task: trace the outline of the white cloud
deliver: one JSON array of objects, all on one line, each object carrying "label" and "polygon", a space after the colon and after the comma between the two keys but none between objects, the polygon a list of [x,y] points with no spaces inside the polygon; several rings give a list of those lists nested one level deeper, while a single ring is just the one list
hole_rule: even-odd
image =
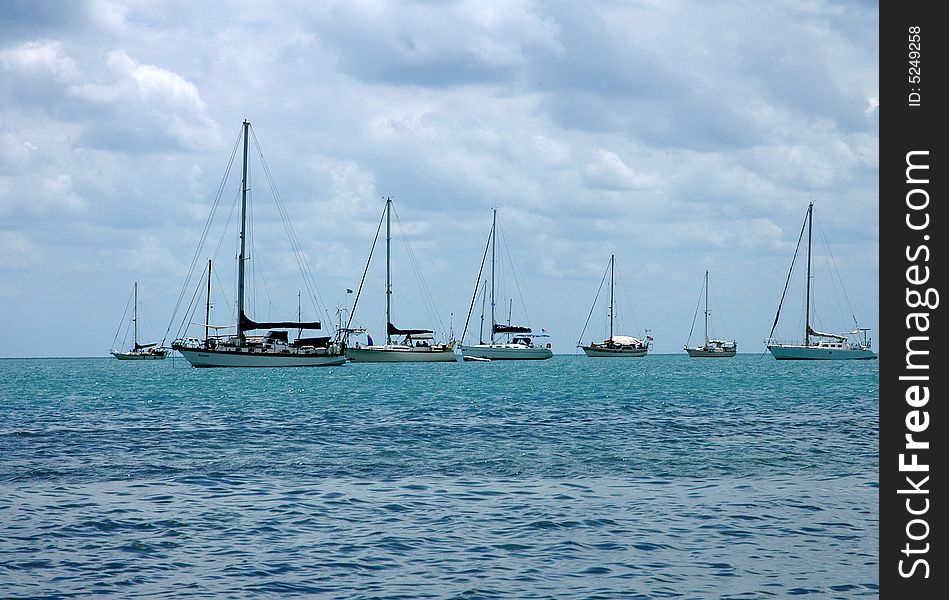
[{"label": "white cloud", "polygon": [[45,257],[42,251],[22,232],[0,231],[0,269],[23,269],[35,267],[41,265],[45,262]]},{"label": "white cloud", "polygon": [[660,182],[659,177],[634,171],[614,152],[601,148],[596,151],[596,160],[585,167],[583,171],[585,181],[589,187],[615,191],[645,189],[658,186]]},{"label": "white cloud", "polygon": [[15,47],[0,51],[0,64],[7,70],[29,75],[51,75],[56,79],[62,81],[69,81],[77,75],[78,69],[73,59],[66,54],[62,42],[57,40],[44,40],[27,42]]}]

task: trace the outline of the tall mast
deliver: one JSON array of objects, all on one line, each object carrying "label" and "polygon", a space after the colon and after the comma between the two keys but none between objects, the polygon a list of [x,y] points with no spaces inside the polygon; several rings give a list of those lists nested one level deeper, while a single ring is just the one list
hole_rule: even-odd
[{"label": "tall mast", "polygon": [[245,342],[244,332],[242,328],[242,320],[244,316],[244,298],[246,247],[246,215],[248,183],[248,142],[249,122],[245,120],[243,124],[243,157],[242,180],[241,218],[240,241],[240,251],[238,259],[238,334],[239,345],[243,346]]},{"label": "tall mast", "polygon": [[206,302],[205,333],[205,344],[209,343],[210,335],[210,320],[211,298],[212,275],[211,274],[212,261],[209,257],[208,262],[208,269],[207,292]]},{"label": "tall mast", "polygon": [[614,279],[615,259],[615,255],[611,254],[610,266],[611,270],[610,299],[610,305],[609,309],[610,319],[610,330],[609,341],[613,339],[614,304]]},{"label": "tall mast", "polygon": [[137,319],[137,280],[133,286],[133,294],[134,298],[133,303],[133,339],[134,349],[138,350],[137,333],[138,328]]},{"label": "tall mast", "polygon": [[810,314],[811,276],[812,233],[813,213],[813,202],[810,202],[808,210],[808,243],[807,266],[806,291],[805,326],[805,346],[809,346],[810,334],[810,329],[809,320]]},{"label": "tall mast", "polygon": [[708,336],[708,318],[709,314],[708,307],[708,296],[709,292],[708,287],[708,271],[706,271],[705,276],[705,324],[704,331],[705,345],[707,346],[709,341]]},{"label": "tall mast", "polygon": [[386,335],[387,345],[391,345],[391,337],[389,333],[389,325],[391,322],[391,272],[390,257],[391,235],[391,197],[386,197],[386,226],[387,230],[386,235]]},{"label": "tall mast", "polygon": [[491,315],[491,343],[493,344],[495,340],[494,326],[495,324],[495,270],[496,248],[496,219],[497,209],[494,207],[491,235],[492,256],[491,267]]}]

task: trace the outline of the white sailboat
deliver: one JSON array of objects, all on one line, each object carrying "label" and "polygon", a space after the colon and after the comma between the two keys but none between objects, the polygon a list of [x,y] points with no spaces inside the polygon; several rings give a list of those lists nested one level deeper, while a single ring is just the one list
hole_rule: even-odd
[{"label": "white sailboat", "polygon": [[[138,303],[137,282],[133,283],[133,310],[131,322],[133,329],[133,345],[131,349],[127,351],[121,351],[113,348],[110,352],[117,360],[160,360],[166,358],[168,350],[156,343],[142,344],[138,343]],[[114,346],[118,336],[118,331],[113,344]]]},{"label": "white sailboat", "polygon": [[[711,358],[734,357],[737,352],[737,343],[733,340],[728,340],[710,339],[708,329],[710,311],[708,307],[709,283],[709,274],[706,270],[703,287],[705,301],[704,318],[704,343],[700,346],[689,346],[687,342],[684,349],[690,357]],[[691,341],[692,332],[690,329],[689,341]],[[693,317],[693,329],[695,319]]]},{"label": "white sailboat", "polygon": [[[577,346],[581,348],[588,357],[643,357],[648,353],[650,339],[648,335],[645,342],[639,338],[614,334],[614,292],[615,270],[615,255],[611,255],[608,268],[610,275],[609,333],[608,337],[602,342],[592,342],[584,347],[579,340]],[[602,279],[601,286],[598,290],[590,312],[591,317],[602,286]],[[580,337],[581,341],[589,323],[589,316]]]},{"label": "white sailboat", "polygon": [[[457,362],[452,343],[443,344],[434,342],[434,331],[424,329],[400,329],[392,324],[391,313],[392,284],[391,279],[391,220],[392,200],[388,197],[385,204],[386,233],[386,344],[359,346],[346,344],[345,351],[346,357],[353,362]],[[350,317],[351,323],[359,298],[358,293]],[[371,252],[366,267],[367,272],[372,256]],[[353,331],[347,325],[346,332]],[[359,293],[363,290],[360,284]]]},{"label": "white sailboat", "polygon": [[[542,360],[551,358],[553,354],[550,344],[538,345],[534,340],[547,337],[546,333],[535,334],[530,327],[497,323],[495,316],[496,300],[495,296],[496,276],[496,267],[497,209],[494,209],[491,229],[470,306],[462,339],[466,336],[468,324],[481,282],[481,278],[489,247],[491,251],[490,321],[491,326],[489,342],[483,339],[483,326],[478,345],[461,345],[461,353],[465,360],[485,359],[490,360]],[[487,283],[485,283],[485,295],[487,292]]]},{"label": "white sailboat", "polygon": [[[276,322],[256,322],[245,315],[245,264],[248,260],[246,244],[247,236],[248,150],[250,124],[245,120],[243,124],[243,166],[242,170],[240,228],[237,283],[237,333],[232,335],[214,336],[209,335],[210,324],[205,324],[205,339],[191,338],[178,338],[172,345],[193,367],[292,367],[333,366],[345,364],[346,360],[339,343],[333,342],[329,336],[298,338],[290,342],[287,329],[308,330],[321,330],[321,322],[282,321]],[[246,335],[253,330],[270,330],[264,335]],[[208,307],[210,307],[210,261],[208,271]]]},{"label": "white sailboat", "polygon": [[[857,327],[852,331],[842,334],[826,333],[815,330],[811,324],[811,272],[813,213],[813,202],[810,202],[798,243],[799,250],[805,226],[807,230],[807,259],[804,341],[788,341],[775,339],[773,335],[778,323],[794,264],[794,258],[769,337],[765,341],[767,347],[776,360],[835,360],[876,359],[877,355],[871,349],[870,341],[867,336],[869,329]],[[854,342],[849,341],[851,336],[861,336]],[[793,257],[797,258],[797,248]]]}]

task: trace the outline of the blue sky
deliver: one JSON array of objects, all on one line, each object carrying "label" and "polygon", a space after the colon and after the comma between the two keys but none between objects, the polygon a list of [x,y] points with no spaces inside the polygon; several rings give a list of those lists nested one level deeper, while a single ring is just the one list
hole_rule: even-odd
[{"label": "blue sky", "polygon": [[[514,297],[513,320],[549,330],[555,351],[572,353],[611,252],[616,254],[623,287],[617,289],[623,333],[639,335],[648,327],[659,352],[679,352],[688,336],[704,272],[711,270],[716,332],[737,338],[741,351],[763,351],[808,201],[813,201],[832,255],[815,243],[815,294],[821,330],[850,328],[850,307],[836,308],[842,292],[823,277],[832,261],[860,324],[878,329],[878,8],[866,2],[295,2],[275,3],[95,2],[6,2],[0,26],[0,308],[4,317],[0,356],[88,356],[108,353],[133,281],[140,283],[143,337],[163,337],[243,118],[251,121],[309,262],[327,313],[348,301],[344,289],[356,287],[386,195],[391,197],[443,323],[461,332],[494,207],[498,207],[520,290],[508,275],[502,297]],[[259,319],[294,317],[301,284],[267,195],[254,194]],[[400,240],[396,248],[394,320],[400,327],[434,326]],[[232,322],[234,237],[214,232],[222,294],[215,307],[216,322]],[[382,266],[374,263],[356,320],[378,332],[383,326]],[[802,278],[794,276],[789,312],[777,334],[797,335]],[[584,342],[603,334],[605,307],[597,307]]]}]

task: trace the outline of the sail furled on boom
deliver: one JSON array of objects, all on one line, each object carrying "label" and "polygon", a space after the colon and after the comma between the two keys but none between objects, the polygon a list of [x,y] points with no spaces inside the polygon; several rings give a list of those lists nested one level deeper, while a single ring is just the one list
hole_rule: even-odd
[{"label": "sail furled on boom", "polygon": [[493,327],[493,331],[495,334],[502,333],[531,333],[532,331],[531,327],[515,326],[500,324],[495,323]]},{"label": "sail furled on boom", "polygon": [[321,325],[320,321],[310,322],[282,321],[278,322],[257,322],[249,319],[242,311],[239,316],[239,331],[241,332],[258,329],[284,328],[293,329],[304,329],[317,330],[321,329]]},{"label": "sail furled on boom", "polygon": [[430,334],[435,333],[431,330],[423,329],[401,329],[389,322],[387,325],[387,331],[388,335],[415,335]]},{"label": "sail furled on boom", "polygon": [[807,328],[809,335],[820,337],[823,337],[835,339],[842,341],[847,339],[846,337],[838,334],[827,333],[814,330],[809,324]]}]

